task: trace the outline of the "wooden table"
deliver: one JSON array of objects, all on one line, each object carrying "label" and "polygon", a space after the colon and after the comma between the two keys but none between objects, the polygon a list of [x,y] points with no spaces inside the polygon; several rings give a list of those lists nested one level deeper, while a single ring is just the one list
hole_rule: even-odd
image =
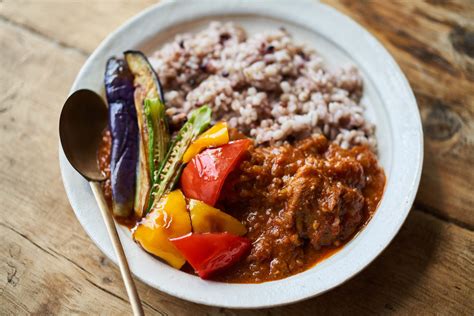
[{"label": "wooden table", "polygon": [[[319,297],[300,303],[274,309],[237,311],[203,306],[179,300],[137,281],[147,314],[220,314],[224,315],[243,314],[379,314],[383,313],[472,315],[474,309],[474,2],[457,0],[402,1],[359,1],[329,0],[328,3],[355,19],[377,37],[393,55],[407,76],[416,94],[423,121],[425,137],[425,160],[420,189],[412,211],[400,232],[388,248],[364,271],[343,285]],[[88,56],[105,36],[130,17],[154,2],[106,0],[95,3],[85,0],[70,2],[55,0],[26,1],[0,0],[0,152],[0,280],[0,314],[60,314],[85,313],[128,314],[130,310],[118,270],[90,240],[75,217],[62,186],[58,162],[58,121],[60,110],[76,75]]]}]

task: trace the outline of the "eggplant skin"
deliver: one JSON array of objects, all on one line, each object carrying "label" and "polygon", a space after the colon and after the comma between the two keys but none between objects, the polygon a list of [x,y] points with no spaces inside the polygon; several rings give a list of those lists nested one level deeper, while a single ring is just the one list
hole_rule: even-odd
[{"label": "eggplant skin", "polygon": [[113,212],[115,216],[126,217],[132,213],[135,195],[136,174],[138,159],[138,151],[139,139],[137,117],[134,101],[134,91],[133,76],[124,60],[111,57],[106,64],[105,79],[105,87],[106,95],[109,107],[109,128],[112,136],[111,157],[110,170],[111,168],[111,180],[113,204]]}]

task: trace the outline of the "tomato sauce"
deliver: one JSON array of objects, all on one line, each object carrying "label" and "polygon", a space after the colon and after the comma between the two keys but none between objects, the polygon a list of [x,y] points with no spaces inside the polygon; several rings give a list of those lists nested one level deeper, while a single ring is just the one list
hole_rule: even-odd
[{"label": "tomato sauce", "polygon": [[[99,147],[97,155],[98,164],[101,171],[106,177],[105,181],[101,183],[101,187],[110,210],[112,209],[112,192],[110,176],[111,143],[112,143],[111,135],[109,130],[105,129],[102,134],[102,138]],[[131,229],[135,226],[139,219],[137,219],[132,216],[128,218],[120,217],[115,217],[115,219],[118,223]]]}]

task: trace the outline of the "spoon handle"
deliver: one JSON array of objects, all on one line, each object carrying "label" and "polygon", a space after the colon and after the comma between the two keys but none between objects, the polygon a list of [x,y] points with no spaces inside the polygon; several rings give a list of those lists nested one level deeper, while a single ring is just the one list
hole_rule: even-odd
[{"label": "spoon handle", "polygon": [[105,199],[99,182],[90,181],[90,185],[97,202],[107,228],[108,233],[118,260],[119,267],[132,308],[134,316],[140,316],[144,315],[142,307],[134,281],[133,281],[126,257],[120,240],[116,228],[113,217],[110,211],[109,211],[107,203]]}]

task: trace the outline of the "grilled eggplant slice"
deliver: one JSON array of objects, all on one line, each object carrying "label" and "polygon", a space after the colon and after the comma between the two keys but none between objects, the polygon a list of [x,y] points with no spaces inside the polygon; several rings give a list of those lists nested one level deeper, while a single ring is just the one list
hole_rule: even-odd
[{"label": "grilled eggplant slice", "polygon": [[[166,147],[169,139],[167,128],[162,129],[160,122],[153,122],[154,119],[164,119],[164,104],[163,110],[159,110],[157,114],[154,118],[150,106],[145,106],[145,100],[149,100],[147,104],[156,100],[162,104],[164,99],[162,88],[157,75],[154,71],[144,54],[138,51],[125,51],[124,56],[129,68],[134,76],[134,84],[135,88],[134,99],[139,131],[139,157],[135,197],[134,210],[136,216],[141,217],[145,214],[151,204],[150,195],[150,191],[153,184],[151,172],[157,169],[161,163],[156,157],[154,150],[158,140],[166,139]],[[161,148],[161,141],[158,146]]]},{"label": "grilled eggplant slice", "polygon": [[104,81],[107,101],[108,101],[109,127],[112,136],[111,157],[110,167],[111,171],[111,181],[113,204],[113,212],[115,216],[126,217],[130,215],[133,209],[135,192],[136,171],[138,158],[138,129],[136,113],[134,102],[134,87],[133,82],[134,78],[125,61],[112,57],[107,61]]},{"label": "grilled eggplant slice", "polygon": [[142,52],[138,51],[133,51],[131,50],[124,52],[125,59],[131,71],[135,77],[135,87],[139,88],[144,90],[143,100],[146,98],[158,98],[164,103],[164,95],[162,87],[157,74],[153,69],[146,56]]}]

